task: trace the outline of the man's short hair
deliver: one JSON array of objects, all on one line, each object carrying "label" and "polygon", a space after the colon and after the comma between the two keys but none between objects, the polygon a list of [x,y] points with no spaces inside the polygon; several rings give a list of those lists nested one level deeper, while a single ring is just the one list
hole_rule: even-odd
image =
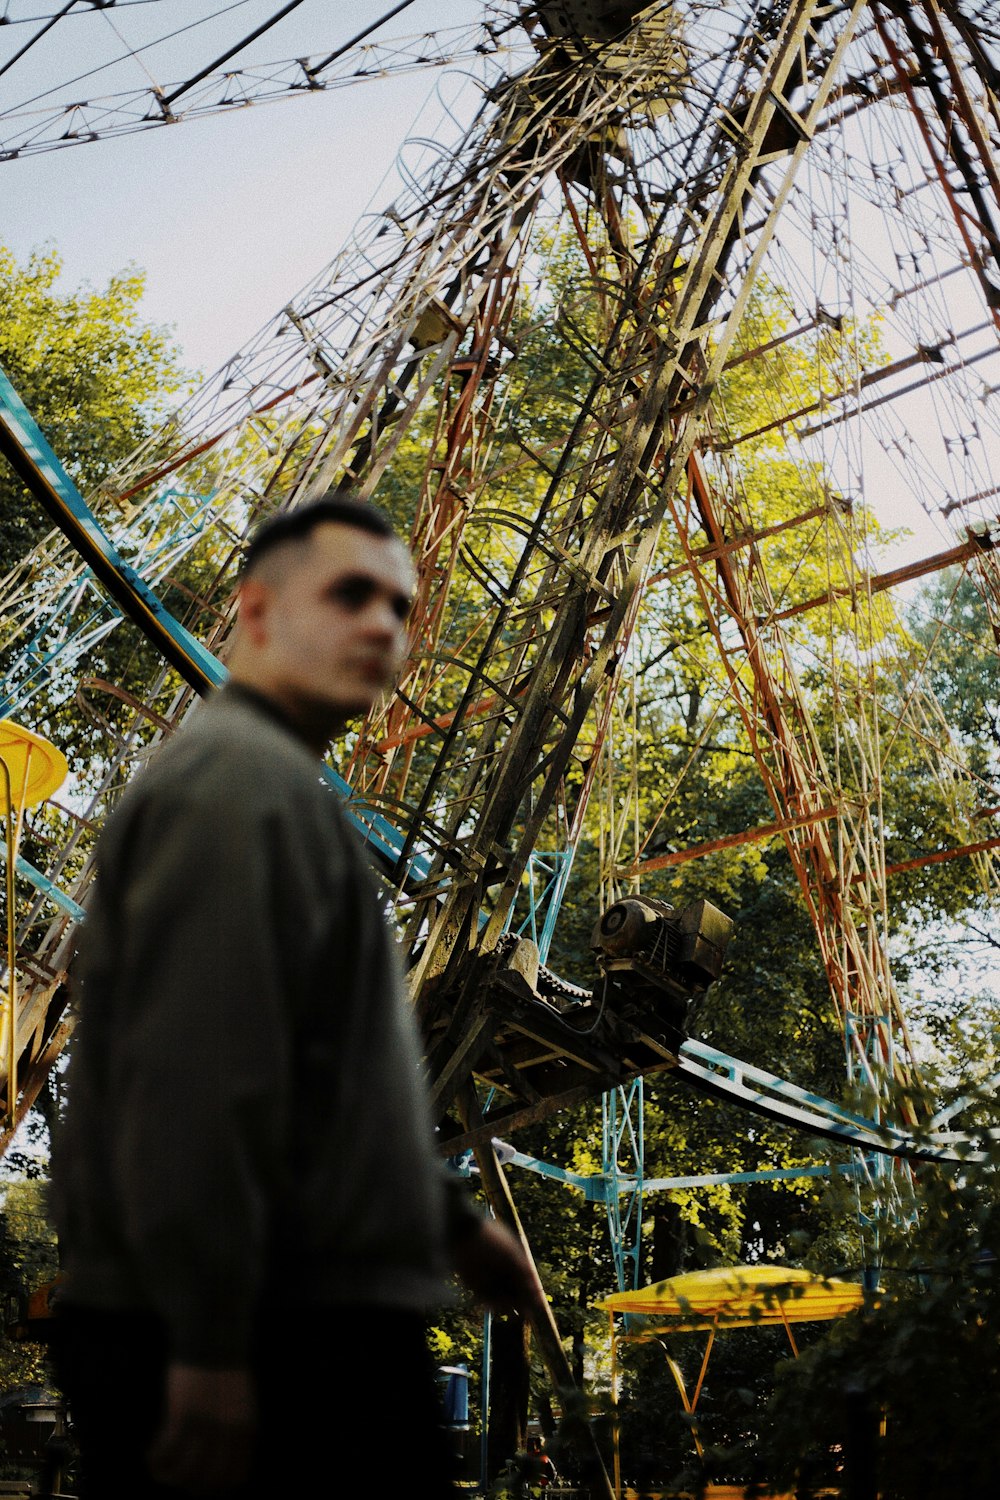
[{"label": "man's short hair", "polygon": [[343,490],[331,490],[319,498],[304,505],[282,512],[266,521],[258,528],[245,547],[240,577],[246,577],[263,559],[287,541],[305,541],[319,525],[329,522],[347,525],[383,538],[399,538],[388,515],[373,503],[359,500]]}]

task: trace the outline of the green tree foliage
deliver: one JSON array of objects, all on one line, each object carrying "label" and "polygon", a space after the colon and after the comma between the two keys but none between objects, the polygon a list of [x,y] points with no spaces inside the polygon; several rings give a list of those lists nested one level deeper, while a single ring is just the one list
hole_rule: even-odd
[{"label": "green tree foliage", "polygon": [[[906,1500],[992,1493],[1000,1460],[1000,1431],[995,1416],[995,1399],[1000,1379],[1000,1148],[986,1141],[985,1160],[960,1168],[920,1167],[916,1171],[917,1219],[890,1232],[880,1287],[866,1310],[843,1320],[799,1361],[778,1368],[755,1466],[772,1481],[808,1496],[833,1480],[859,1487],[849,1493],[879,1494],[886,1500]],[[995,1127],[998,1119],[995,1078],[981,1089],[966,1091],[967,1106],[956,1118],[955,1125]],[[996,1049],[998,1012],[993,1013],[992,1069],[1000,1059]],[[983,1054],[971,1063],[966,1050],[962,1068],[984,1062]]]},{"label": "green tree foliage", "polygon": [[[668,525],[661,542],[662,583],[653,588],[637,636],[636,715],[611,752],[619,821],[655,830],[645,852],[666,853],[771,821],[774,815],[742,726],[727,703],[718,655]],[[689,1029],[709,1044],[835,1099],[845,1088],[844,1044],[796,875],[779,838],[667,868],[643,880],[643,891],[676,904],[706,896],[737,922],[723,976],[689,1017]],[[856,1276],[864,1264],[856,1191],[846,1178],[827,1183],[811,1178],[788,1183],[729,1184],[651,1195],[646,1202],[639,1281],[712,1264],[764,1259]],[[843,610],[816,608],[798,617],[789,637],[803,696],[828,764],[835,768],[838,746],[863,734],[865,716],[882,715],[887,741],[909,692],[915,641],[907,625],[882,602],[860,623]],[[824,505],[837,520],[790,527],[767,543],[768,581],[784,607],[845,585],[860,555],[875,555],[889,537],[837,495],[822,470],[790,464],[774,428],[740,446],[745,502],[757,529],[774,528]],[[846,1158],[775,1123],[695,1095],[663,1073],[646,1081],[645,1170],[648,1178],[812,1165],[828,1156],[837,1168]],[[606,1382],[605,1329],[592,1304],[615,1284],[603,1208],[546,1180],[514,1172],[512,1185],[564,1334],[575,1349],[583,1342],[589,1379]],[[821,329],[777,358],[733,365],[722,399],[729,435],[766,429],[774,410],[794,411],[843,385],[849,339],[858,338],[870,363],[878,363],[878,329]],[[728,1338],[715,1355],[703,1409],[708,1441],[732,1458],[718,1473],[738,1478],[748,1433],[758,1442],[781,1339],[762,1329]],[[659,1350],[636,1353],[623,1410],[623,1452],[631,1451],[630,1483],[681,1477],[692,1451],[689,1432]],[[920,740],[897,735],[885,759],[884,815],[889,861],[954,842],[954,805]],[[908,876],[893,887],[889,918],[902,976],[922,962],[928,922],[958,920],[976,907],[975,875],[957,860],[945,880]],[[579,846],[550,964],[578,984],[598,982],[587,946],[600,901],[598,820],[609,815],[594,805]],[[599,1170],[597,1105],[518,1134],[518,1148],[581,1173]],[[785,330],[779,289],[764,287],[753,304],[742,347],[755,347]],[[579,269],[567,258],[556,306],[586,321]],[[544,364],[556,402],[578,389],[580,373],[554,351]],[[532,325],[532,340],[555,345],[562,325],[557,317]],[[693,1340],[677,1357],[693,1386],[702,1352]],[[982,738],[982,725],[969,721],[969,736]]]},{"label": "green tree foliage", "polygon": [[[61,288],[62,260],[52,248],[33,252],[23,264],[0,245],[0,364],[82,492],[87,493],[143,440],[168,411],[173,396],[184,387],[187,378],[169,330],[144,322],[140,309],[145,278],[135,267],[112,276],[105,288]],[[23,487],[5,466],[0,478],[0,578],[13,568],[52,525],[34,503],[26,500]]]},{"label": "green tree foliage", "polygon": [[47,1216],[44,1182],[12,1179],[3,1186],[0,1202],[0,1305],[4,1319],[0,1332],[0,1390],[6,1393],[17,1387],[47,1383],[44,1344],[36,1339],[24,1339],[18,1331],[24,1324],[29,1296],[55,1276],[58,1268],[55,1233]]},{"label": "green tree foliage", "polygon": [[[667,524],[635,643],[635,713],[605,753],[617,821],[653,831],[646,854],[664,853],[764,824],[774,818],[745,732],[727,699],[724,671],[673,529]],[[22,268],[0,253],[0,290],[10,334],[0,333],[0,360],[82,488],[89,489],[144,436],[182,380],[166,334],[141,324],[138,276],[115,277],[104,292],[60,293],[56,255],[38,255]],[[679,906],[705,896],[736,920],[723,977],[689,1016],[689,1030],[725,1051],[833,1098],[844,1088],[843,1043],[798,881],[780,839],[718,851],[645,878],[643,890]],[[524,297],[505,339],[505,364],[479,442],[489,453],[491,485],[487,511],[472,510],[462,542],[479,570],[446,600],[447,630],[474,657],[494,606],[490,587],[506,588],[556,455],[579,411],[602,340],[601,289],[570,244],[549,240],[539,245],[539,287]],[[822,468],[790,463],[773,416],[803,409],[844,386],[851,346],[860,344],[866,364],[878,363],[878,329],[821,326],[767,358],[738,363],[738,354],[775,340],[791,326],[779,288],[763,287],[755,296],[718,404],[719,445],[738,439],[743,500],[756,529],[769,529],[767,580],[784,607],[846,583],[857,556],[881,543],[876,525],[836,494]],[[706,1265],[764,1258],[844,1273],[863,1264],[854,1192],[803,1178],[791,1184],[724,1184],[651,1195],[646,1204],[639,1277],[650,1280]],[[512,1188],[577,1374],[598,1392],[607,1387],[606,1323],[592,1308],[616,1284],[604,1206],[546,1179],[512,1170]],[[878,608],[858,641],[838,611],[815,609],[800,616],[790,634],[794,663],[821,747],[831,761],[874,697],[893,712],[907,695],[895,667],[914,642],[890,611]],[[816,1145],[769,1121],[690,1093],[665,1073],[646,1081],[646,1178],[813,1164]],[[769,1331],[751,1330],[720,1345],[703,1399],[705,1435],[720,1453],[719,1472],[735,1474],[782,1415],[760,1416],[779,1350]],[[628,1375],[622,1434],[631,1483],[644,1484],[683,1472],[693,1450],[660,1350],[639,1353]],[[930,766],[900,737],[886,763],[884,800],[888,854],[899,859],[948,843],[952,808]],[[577,984],[597,984],[588,940],[601,903],[601,822],[609,812],[594,798],[580,843],[549,964]],[[935,655],[933,686],[965,737],[971,762],[984,774],[995,763],[998,690],[979,656]],[[462,379],[454,376],[406,436],[379,488],[379,501],[406,527],[422,485],[433,486]],[[916,965],[929,921],[956,921],[976,900],[968,874],[956,861],[947,880],[908,875],[895,894],[893,920],[900,961]],[[518,1149],[582,1174],[600,1170],[600,1112],[596,1102],[519,1133]],[[477,1407],[482,1311],[459,1298],[434,1330],[433,1350],[440,1363],[468,1360]],[[45,528],[13,480],[0,481],[1,574]],[[88,711],[63,696],[58,710],[75,714],[78,758],[99,757],[113,702]],[[106,649],[104,676],[120,683],[148,648],[123,626]],[[454,709],[459,674],[441,662],[424,708],[429,718]],[[182,581],[193,593],[218,560],[202,555],[186,559]],[[546,1424],[556,1417],[546,1379],[536,1367],[531,1400]],[[571,803],[592,753],[585,732],[566,782]],[[982,626],[975,599],[962,597],[960,635],[974,640]],[[839,522],[775,530],[824,505]],[[414,748],[415,781],[437,753],[430,735]],[[702,1352],[693,1343],[678,1356],[692,1385]],[[837,697],[831,697],[829,664],[837,663]],[[179,591],[167,600],[183,613]],[[538,640],[551,621],[540,614]]]},{"label": "green tree foliage", "polygon": [[[0,245],[0,365],[79,489],[87,496],[158,425],[189,380],[169,330],[148,323],[142,316],[143,274],[134,267],[111,277],[106,287],[66,289],[61,283],[62,261],[53,249],[34,252],[22,263]],[[19,717],[66,749],[72,771],[92,769],[103,761],[107,732],[131,710],[120,687],[139,663],[150,676],[157,663],[155,655],[135,628],[124,625],[81,662],[39,680],[38,693]],[[17,567],[52,529],[52,523],[6,462],[0,464],[0,581]],[[62,843],[66,825],[48,806],[28,818],[22,854],[31,862],[46,864],[48,843]],[[18,586],[36,594],[44,610],[56,605],[44,564]],[[5,663],[5,686],[9,691],[31,667],[13,653]],[[169,606],[183,610],[188,602],[178,589]],[[94,594],[95,614],[108,608],[104,596]]]},{"label": "green tree foliage", "polygon": [[[143,274],[133,268],[111,277],[106,287],[66,289],[61,284],[62,260],[54,250],[37,251],[20,264],[8,250],[0,246],[0,365],[80,489],[87,495],[160,422],[187,379],[170,332],[142,319]],[[16,1322],[18,1304],[55,1270],[54,1234],[46,1222],[42,1182],[29,1180],[44,1175],[46,1127],[42,1114],[35,1112],[7,1161],[7,1168],[24,1175],[7,1183],[0,1220],[0,1244],[6,1324]],[[74,697],[75,682],[44,691],[34,703],[27,722],[69,749],[77,767],[99,752],[103,731]],[[0,471],[0,578],[7,575],[52,528],[52,524],[5,462]],[[7,1389],[44,1379],[41,1346],[3,1338],[0,1379]],[[143,644],[125,630],[117,647],[113,637],[87,665],[113,680]],[[47,837],[60,826],[50,809],[28,818],[22,853],[31,861],[45,863]],[[40,577],[36,585],[43,593],[47,582]]]},{"label": "green tree foliage", "polygon": [[[952,569],[930,582],[911,605],[914,671],[937,699],[951,734],[947,767],[956,800],[967,812],[960,826],[941,805],[941,790],[948,782],[917,775],[895,787],[891,808],[895,828],[890,857],[906,861],[960,845],[986,843],[997,834],[996,809],[1000,799],[1000,657],[984,599],[972,575]],[[895,879],[894,887],[902,894],[901,915],[910,978],[908,1011],[915,1025],[933,1044],[947,1049],[957,1033],[966,1036],[971,1053],[985,1041],[982,1021],[997,993],[995,978],[1000,939],[996,921],[996,894],[987,872],[996,855],[987,852],[942,863],[919,863]]]},{"label": "green tree foliage", "polygon": [[1000,657],[983,596],[971,577],[953,569],[941,575],[925,589],[919,601],[913,633],[926,659],[928,682],[966,752],[972,774],[986,782],[1000,778]]}]

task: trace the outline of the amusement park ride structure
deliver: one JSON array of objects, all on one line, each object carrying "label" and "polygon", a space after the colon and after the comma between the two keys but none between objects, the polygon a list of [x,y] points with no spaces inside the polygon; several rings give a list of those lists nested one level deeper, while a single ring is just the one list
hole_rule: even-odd
[{"label": "amusement park ride structure", "polygon": [[[859,1148],[888,1199],[905,1189],[907,1155],[949,1155],[951,1138],[915,1140],[917,1119],[863,1119],[683,1035],[686,1004],[718,976],[732,922],[704,900],[677,911],[654,895],[657,873],[720,851],[782,841],[812,921],[852,1077],[878,1098],[917,1071],[889,959],[890,881],[901,869],[967,859],[987,897],[998,893],[996,791],[970,771],[927,686],[927,656],[898,662],[898,693],[883,692],[893,587],[952,565],[977,586],[1000,642],[996,461],[1000,424],[1000,14],[970,0],[627,3],[623,0],[493,1],[464,33],[383,43],[369,30],[327,55],[246,73],[207,68],[182,83],[34,114],[0,113],[0,155],[26,154],[402,69],[459,61],[480,97],[471,120],[442,74],[443,131],[403,148],[399,197],[363,221],[342,253],[92,496],[82,500],[8,382],[0,383],[0,447],[58,528],[4,581],[5,713],[24,718],[42,702],[49,722],[82,680],[102,734],[65,805],[49,810],[47,868],[19,867],[36,892],[19,925],[18,1095],[6,1098],[12,1128],[28,1110],[73,1029],[66,990],[74,924],[85,916],[93,836],[122,783],[223,672],[241,542],[258,519],[338,484],[392,505],[405,494],[420,578],[413,649],[398,693],[356,733],[343,775],[328,773],[369,840],[394,901],[446,1154],[475,1151],[495,1211],[513,1213],[493,1142],[584,1098],[605,1095],[606,1164],[641,1189],[641,1077],[660,1070]],[[715,709],[741,727],[773,812],[769,822],[663,854],[627,811],[632,663],[669,591],[700,619],[719,661]],[[903,746],[915,747],[947,810],[952,843],[887,862],[882,774]],[[597,986],[569,983],[546,966],[579,841],[597,826],[602,863],[594,904]],[[942,542],[919,561],[881,571],[866,482],[904,486],[937,528]],[[151,642],[111,682],[86,676],[88,657],[125,618]],[[753,428],[745,430],[728,382],[745,366],[760,372]],[[764,507],[754,465],[761,452],[785,467],[780,503]],[[573,376],[556,385],[538,331],[556,341]],[[551,387],[554,417],[528,422]],[[830,708],[835,734],[818,728],[818,703]],[[559,283],[557,260],[580,268]]]}]

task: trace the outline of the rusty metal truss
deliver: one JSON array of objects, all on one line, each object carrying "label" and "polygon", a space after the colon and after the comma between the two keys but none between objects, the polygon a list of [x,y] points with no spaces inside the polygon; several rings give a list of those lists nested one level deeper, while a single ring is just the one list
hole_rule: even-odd
[{"label": "rusty metal truss", "polygon": [[[396,908],[446,1149],[484,1142],[583,1097],[676,1064],[676,1041],[656,1002],[628,1011],[590,976],[557,977],[544,968],[548,941],[511,940],[545,858],[553,921],[585,829],[600,824],[601,862],[594,911],[626,891],[656,891],[657,872],[728,846],[782,840],[809,910],[853,1077],[912,1081],[915,1067],[889,959],[891,871],[880,784],[892,747],[917,742],[952,808],[953,852],[976,860],[984,891],[997,896],[996,840],[980,815],[1000,798],[970,771],[924,683],[928,661],[899,651],[888,591],[949,563],[981,588],[1000,639],[995,458],[1000,438],[1000,203],[997,21],[971,5],[680,0],[645,6],[516,5],[484,5],[484,30],[461,44],[427,42],[425,66],[452,49],[469,59],[459,87],[442,78],[442,129],[404,147],[397,199],[363,221],[340,255],[89,500],[99,524],[191,632],[224,662],[241,540],[259,518],[345,482],[407,520],[420,570],[415,640],[399,693],[356,733],[344,772],[359,810],[398,835],[383,863]],[[22,1117],[72,1027],[65,989],[75,912],[85,908],[93,836],[122,783],[192,706],[194,680],[137,652],[112,684],[86,664],[129,607],[110,607],[62,533],[53,533],[4,583],[5,692],[12,709],[79,696],[94,725],[94,745],[73,803],[48,814],[49,861],[20,929]],[[699,619],[718,650],[716,719],[740,723],[762,779],[774,821],[658,856],[623,811],[613,748],[628,744],[631,673],[665,591]],[[940,531],[925,560],[893,570],[882,566],[867,492],[896,472]],[[747,426],[736,382],[742,370],[759,371],[758,408]],[[788,493],[775,505],[758,487],[763,462],[781,465]],[[346,52],[314,79],[328,87],[363,64]],[[816,724],[818,702],[833,704],[840,731],[833,743]],[[280,81],[230,77],[226,87],[267,95]],[[895,642],[898,692],[884,693],[887,641]]]}]

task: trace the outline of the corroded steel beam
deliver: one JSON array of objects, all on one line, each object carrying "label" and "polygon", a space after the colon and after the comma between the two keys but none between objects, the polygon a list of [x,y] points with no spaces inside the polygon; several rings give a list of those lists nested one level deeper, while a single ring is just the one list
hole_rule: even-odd
[{"label": "corroded steel beam", "polygon": [[967,541],[947,550],[879,574],[861,576],[855,586],[834,588],[823,594],[777,611],[770,618],[775,621],[782,621],[830,604],[839,599],[855,601],[956,565],[963,565],[971,559],[992,551],[999,544],[988,534],[971,534]]}]

